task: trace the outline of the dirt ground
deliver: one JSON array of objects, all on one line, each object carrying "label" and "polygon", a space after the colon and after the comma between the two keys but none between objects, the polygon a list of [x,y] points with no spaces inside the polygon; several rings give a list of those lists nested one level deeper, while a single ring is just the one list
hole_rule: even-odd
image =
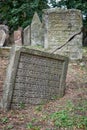
[{"label": "dirt ground", "polygon": [[[87,99],[87,64],[84,62],[73,62],[69,64],[67,75],[66,84],[66,91],[64,97],[63,97],[60,99],[55,99],[54,101],[50,101],[50,102],[42,106],[29,106],[26,108],[21,108],[18,110],[12,110],[8,112],[7,112],[0,110],[0,130],[34,130],[57,130],[59,129],[55,128],[53,122],[46,118],[52,113],[58,111],[65,107],[65,105],[69,100],[73,102],[75,104],[81,100],[83,99]],[[31,125],[32,122],[35,127],[32,127],[32,123]],[[64,130],[64,127],[63,129],[61,128],[60,130]],[[72,130],[76,130],[78,129],[74,129]],[[66,128],[65,130],[67,130]],[[81,130],[80,128],[79,130]]]}]

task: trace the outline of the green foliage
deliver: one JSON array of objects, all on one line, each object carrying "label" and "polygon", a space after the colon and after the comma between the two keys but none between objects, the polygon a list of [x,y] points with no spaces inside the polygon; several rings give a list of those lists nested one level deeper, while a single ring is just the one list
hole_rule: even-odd
[{"label": "green foliage", "polygon": [[1,120],[2,123],[8,123],[8,118],[7,117],[3,117]]},{"label": "green foliage", "polygon": [[28,123],[26,127],[28,128],[26,129],[33,130],[40,130],[40,127],[38,126],[33,126],[33,124],[32,123]]},{"label": "green foliage", "polygon": [[66,106],[64,107],[66,108],[57,112],[55,112],[50,115],[50,119],[54,122],[54,125],[58,128],[70,128],[70,129],[74,128],[74,127],[78,129],[78,128],[86,130],[87,128],[87,116],[84,114],[82,113],[85,113],[87,109],[87,104],[85,101],[83,105],[84,106],[82,106],[78,104],[78,106],[74,106],[72,102],[68,102]]},{"label": "green foliage", "polygon": [[32,129],[33,127],[32,123],[28,123],[27,126],[28,129]]},{"label": "green foliage", "polygon": [[13,128],[13,125],[8,125],[7,128],[7,130],[9,130]]},{"label": "green foliage", "polygon": [[40,111],[42,111],[42,107],[44,106],[40,105],[37,105],[39,106],[36,106],[35,110],[39,112]]},{"label": "green foliage", "polygon": [[54,125],[59,128],[61,127],[66,128],[67,127],[71,127],[72,129],[73,124],[73,120],[70,118],[69,113],[65,110],[61,110],[61,111],[53,113],[51,116],[51,118],[54,122]]},{"label": "green foliage", "polygon": [[42,8],[43,9],[48,7],[47,2],[47,0],[6,0],[4,1],[0,1],[0,21],[5,22],[6,22],[6,24],[10,27],[11,31],[15,30],[16,29],[20,26],[24,28],[25,27],[31,23],[32,18],[35,11],[37,11],[41,19],[42,12]]},{"label": "green foliage", "polygon": [[24,109],[25,108],[25,104],[22,102],[19,103],[19,108]]}]

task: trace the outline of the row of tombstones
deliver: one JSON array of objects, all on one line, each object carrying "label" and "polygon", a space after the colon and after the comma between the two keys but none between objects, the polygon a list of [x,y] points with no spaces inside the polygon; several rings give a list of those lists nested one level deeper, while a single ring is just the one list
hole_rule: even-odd
[{"label": "row of tombstones", "polygon": [[[13,43],[19,46],[23,45],[27,46],[32,45],[37,45],[40,44],[41,46],[43,41],[41,41],[42,39],[42,33],[41,35],[42,31],[42,24],[37,13],[36,12],[33,18],[32,24],[26,27],[24,30],[20,27],[19,26],[18,30],[14,31],[14,34],[12,35],[12,39],[11,37]],[[8,26],[4,25],[0,25],[0,47],[7,46],[8,46],[9,42],[8,44],[10,38],[9,34],[9,30]],[[41,28],[41,33],[40,31]],[[38,33],[37,31],[38,29]],[[32,32],[34,33],[31,33]]]},{"label": "row of tombstones", "polygon": [[[40,20],[37,14],[36,12],[33,18],[34,23],[33,21],[32,24],[28,26],[23,30],[20,26],[20,28],[17,29],[19,30],[14,31],[14,33],[12,37],[12,42],[17,45],[19,46],[24,45],[28,45],[26,46],[32,45],[36,45],[38,43],[37,40],[39,41],[39,37],[41,36],[41,33],[39,34],[38,35],[37,31],[42,25]],[[0,27],[0,47],[7,46],[8,46],[8,43],[10,38],[9,34],[9,30],[8,26],[4,25],[1,24]],[[33,31],[32,35],[31,36],[31,31]],[[36,30],[35,28],[36,25]],[[39,36],[35,36],[36,35],[37,35]],[[32,40],[33,38],[33,42]],[[41,42],[40,43],[41,45]]]},{"label": "row of tombstones", "polygon": [[[56,9],[49,9],[42,11],[44,12],[43,15],[42,24],[37,13],[34,14],[31,25],[27,26],[23,31],[22,28],[20,28],[16,31],[14,31],[13,39],[13,43],[19,46],[22,45],[28,46],[30,45],[34,46],[39,45],[45,47],[43,48],[47,48],[55,50],[56,47],[59,47],[68,41],[68,39],[81,30],[82,24],[82,16],[80,11],[78,10],[67,10],[63,9],[63,10],[55,8]],[[76,36],[72,41],[63,48],[56,52],[62,54],[63,51],[64,55],[68,55],[71,59],[81,59],[82,57],[82,49],[81,51],[82,43],[82,34]],[[9,35],[8,27],[4,25],[0,25],[0,45],[1,47],[6,44],[6,40],[8,39]]]}]

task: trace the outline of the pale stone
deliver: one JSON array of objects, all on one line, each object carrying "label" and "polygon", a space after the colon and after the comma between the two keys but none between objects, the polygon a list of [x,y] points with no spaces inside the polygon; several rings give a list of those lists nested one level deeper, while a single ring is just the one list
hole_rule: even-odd
[{"label": "pale stone", "polygon": [[9,31],[8,26],[1,24],[0,27],[0,47],[5,46],[3,45],[7,45],[8,40],[9,36]]},{"label": "pale stone", "polygon": [[4,30],[0,30],[0,47],[3,47],[4,44],[6,39],[6,34]]},{"label": "pale stone", "polygon": [[[43,10],[43,17],[44,33],[44,47],[47,48],[54,50],[55,50],[55,48],[59,47],[65,43],[75,34],[81,31],[82,23],[82,18],[81,11],[73,9],[68,9],[70,10],[65,9],[53,8],[51,9],[49,9]],[[82,57],[82,49],[81,51],[82,45],[82,34],[81,34],[77,36],[73,39],[65,46],[61,49],[55,52],[55,53],[64,54],[65,56],[67,53],[69,57],[70,55],[70,59],[81,59]],[[71,56],[74,51],[76,55]],[[68,46],[71,46],[71,49],[68,49]]]},{"label": "pale stone", "polygon": [[32,20],[31,27],[31,45],[35,46],[33,45],[39,45],[43,46],[43,31],[42,24],[37,13],[35,13]]},{"label": "pale stone", "polygon": [[23,44],[29,46],[30,44],[31,39],[30,41],[31,38],[30,36],[31,30],[30,25],[26,27],[23,32]]},{"label": "pale stone", "polygon": [[14,43],[19,46],[23,45],[22,44],[22,29],[20,28],[16,31],[14,31]]},{"label": "pale stone", "polygon": [[8,69],[7,67],[6,79],[4,83],[3,90],[3,96],[2,100],[1,105],[5,110],[9,110],[11,108],[18,108],[20,102],[24,103],[26,106],[30,104],[41,104],[52,99],[56,96],[57,97],[61,97],[64,95],[66,86],[66,77],[68,65],[68,58],[64,56],[61,56],[57,54],[51,54],[49,53],[36,50],[27,48],[28,47],[22,47],[14,46],[16,47],[12,47],[11,52],[9,64]]},{"label": "pale stone", "polygon": [[1,24],[0,26],[0,30],[4,30],[6,34],[9,34],[9,30],[7,25],[5,25]]}]

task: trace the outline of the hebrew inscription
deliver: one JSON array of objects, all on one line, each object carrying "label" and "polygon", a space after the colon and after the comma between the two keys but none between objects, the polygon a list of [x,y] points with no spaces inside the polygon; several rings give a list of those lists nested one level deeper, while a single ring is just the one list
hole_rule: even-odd
[{"label": "hebrew inscription", "polygon": [[[53,9],[49,9],[43,10],[44,14],[43,12],[43,17],[44,33],[44,46],[45,48],[54,49],[58,47],[59,47],[65,43],[75,34],[81,31],[82,23],[82,16],[80,10],[71,9],[69,10],[66,9],[52,8]],[[59,50],[55,53],[66,55],[70,57],[70,59],[81,59],[82,57],[82,34],[81,34],[77,36],[73,39],[64,47],[62,47],[64,48]],[[77,53],[75,52],[79,52],[75,55],[73,55],[73,53]]]},{"label": "hebrew inscription", "polygon": [[[12,68],[16,68],[17,69],[13,69],[11,76],[11,80],[8,76],[6,81],[7,81],[5,85],[6,93],[7,94],[6,84],[7,85],[9,85],[9,91],[12,90],[12,95],[9,95],[9,92],[7,98],[5,96],[3,100],[4,104],[8,102],[8,99],[10,99],[9,103],[7,105],[8,108],[10,106],[11,108],[18,107],[20,103],[20,102],[26,104],[24,105],[33,104],[40,104],[49,100],[53,99],[54,96],[58,96],[59,97],[64,95],[65,89],[65,82],[67,69],[68,63],[68,58],[57,55],[50,54],[48,53],[35,50],[28,49],[24,48],[25,49],[21,48],[23,49],[19,49],[19,51],[15,52],[15,55],[11,57],[16,59],[13,60],[13,66],[10,62]],[[10,80],[8,84],[7,82],[8,82],[8,77]],[[11,70],[9,67],[8,71]],[[5,107],[7,106],[5,105],[4,105]],[[14,73],[15,75],[12,74]],[[12,60],[11,61],[12,63]]]}]

